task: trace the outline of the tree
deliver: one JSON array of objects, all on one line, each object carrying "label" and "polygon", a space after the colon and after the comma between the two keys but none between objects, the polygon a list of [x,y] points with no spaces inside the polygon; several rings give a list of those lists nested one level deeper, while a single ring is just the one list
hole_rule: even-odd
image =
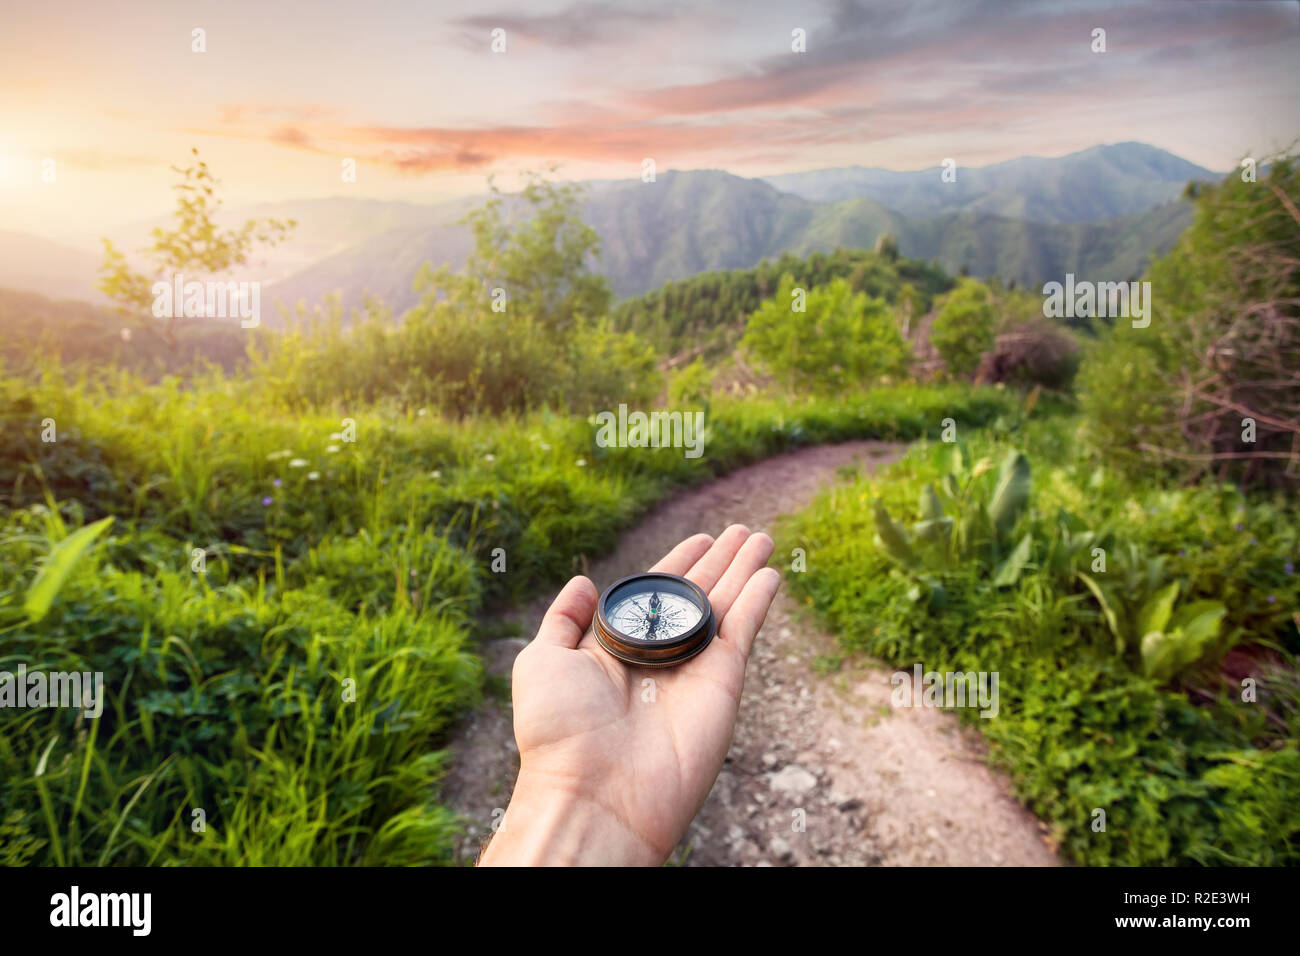
[{"label": "tree", "polygon": [[[219,229],[214,221],[223,201],[214,197],[218,183],[194,147],[192,164],[184,168],[171,167],[184,178],[174,188],[179,194],[174,215],[176,226],[171,231],[157,226],[152,231],[153,245],[139,251],[152,264],[149,274],[138,273],[130,267],[124,254],[107,238],[102,239],[105,257],[100,269],[102,275],[98,288],[116,302],[119,314],[149,329],[154,295],[152,288],[157,281],[171,282],[177,274],[195,278],[217,275],[234,267],[246,265],[255,242],[274,246],[284,240],[296,225],[294,220],[249,220],[238,230]],[[166,340],[174,347],[176,343],[176,312],[175,308],[166,325]]]},{"label": "tree", "polygon": [[445,267],[436,271],[423,267],[416,288],[438,288],[472,312],[480,312],[503,300],[507,314],[526,315],[544,329],[559,331],[571,326],[579,315],[593,320],[607,314],[613,297],[605,278],[592,272],[590,266],[599,253],[599,239],[594,229],[582,220],[579,186],[546,180],[539,172],[528,173],[527,184],[516,197],[505,197],[490,177],[491,199],[461,220],[474,232],[474,248],[461,275],[454,275]]},{"label": "tree", "polygon": [[981,355],[993,347],[996,333],[996,315],[988,288],[978,280],[965,278],[944,299],[930,330],[930,340],[944,363],[950,375],[955,378],[969,378],[977,368]]},{"label": "tree", "polygon": [[842,278],[803,293],[804,311],[797,311],[798,296],[793,276],[784,275],[775,296],[761,305],[749,319],[740,346],[760,366],[788,386],[823,392],[835,392],[905,371],[910,360],[910,351],[885,300],[854,293],[848,281]]},{"label": "tree", "polygon": [[596,232],[582,220],[578,186],[554,183],[532,172],[524,189],[514,196],[504,196],[490,179],[492,198],[463,218],[473,231],[475,247],[461,273],[424,264],[415,282],[423,298],[406,316],[396,342],[409,377],[426,379],[434,401],[451,415],[518,412],[549,403],[583,410],[602,407],[617,399],[634,400],[653,394],[661,385],[655,353],[634,333],[615,329],[606,316],[612,297],[607,281],[589,268],[600,250]]},{"label": "tree", "polygon": [[924,313],[924,297],[911,282],[905,282],[899,289],[897,300],[897,304],[901,333],[906,338],[910,336],[912,322]]},{"label": "tree", "polygon": [[880,234],[877,239],[875,245],[875,253],[888,261],[893,262],[897,260],[899,256],[899,249],[897,237],[890,233],[886,232]]}]

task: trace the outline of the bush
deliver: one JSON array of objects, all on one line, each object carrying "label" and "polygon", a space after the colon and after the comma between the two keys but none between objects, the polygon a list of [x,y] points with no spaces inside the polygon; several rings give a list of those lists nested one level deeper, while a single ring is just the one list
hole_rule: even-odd
[{"label": "bush", "polygon": [[1300,478],[1300,210],[1300,174],[1289,157],[1275,162],[1265,181],[1246,183],[1234,174],[1218,185],[1199,189],[1195,222],[1168,255],[1155,261],[1144,279],[1152,284],[1150,327],[1136,328],[1121,319],[1089,354],[1082,373],[1082,401],[1097,439],[1135,474],[1156,462],[1188,479],[1211,470],[1246,483],[1293,484]]},{"label": "bush", "polygon": [[713,393],[713,373],[700,357],[676,371],[669,382],[669,403],[675,407],[708,409]]},{"label": "bush", "polygon": [[1069,390],[1079,367],[1079,348],[1069,333],[1044,318],[1027,322],[1011,324],[996,336],[991,350],[981,356],[974,380],[980,384],[1001,383],[1023,387],[1040,386],[1060,391]]},{"label": "bush", "polygon": [[930,341],[943,361],[950,376],[960,379],[969,378],[978,366],[982,354],[994,346],[996,315],[988,288],[976,279],[963,279],[954,290],[943,299],[930,329]]},{"label": "bush", "polygon": [[750,318],[740,345],[761,366],[788,387],[823,393],[870,385],[885,376],[902,374],[911,355],[885,300],[853,293],[848,281],[838,278],[827,285],[806,290],[795,287],[792,276],[784,276],[775,296],[763,304]]}]

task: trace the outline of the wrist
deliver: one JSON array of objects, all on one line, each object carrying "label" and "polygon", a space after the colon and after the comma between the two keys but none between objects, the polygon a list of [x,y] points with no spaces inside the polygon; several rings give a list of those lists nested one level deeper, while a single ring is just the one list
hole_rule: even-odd
[{"label": "wrist", "polygon": [[537,780],[521,772],[508,806],[499,826],[480,858],[481,866],[610,866],[661,865],[667,856],[644,841],[614,813],[595,800],[541,780]]}]

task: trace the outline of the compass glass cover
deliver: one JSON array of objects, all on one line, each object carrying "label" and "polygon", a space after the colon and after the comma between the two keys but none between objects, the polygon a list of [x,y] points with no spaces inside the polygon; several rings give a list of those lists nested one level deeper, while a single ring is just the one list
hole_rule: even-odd
[{"label": "compass glass cover", "polygon": [[626,637],[639,642],[657,642],[673,641],[686,635],[701,624],[706,614],[699,595],[686,581],[667,575],[648,574],[634,577],[613,588],[605,597],[604,614],[607,624]]}]

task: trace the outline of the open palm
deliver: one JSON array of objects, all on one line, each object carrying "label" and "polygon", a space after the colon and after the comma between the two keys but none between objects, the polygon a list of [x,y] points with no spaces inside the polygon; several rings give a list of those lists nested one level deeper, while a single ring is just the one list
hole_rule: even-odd
[{"label": "open palm", "polygon": [[720,770],[731,741],[751,645],[780,583],[779,573],[764,567],[774,548],[770,538],[734,524],[715,541],[703,533],[682,542],[650,570],[683,575],[707,592],[718,622],[718,635],[701,653],[676,667],[654,668],[627,665],[603,651],[590,628],[599,595],[585,576],[572,579],[549,608],[535,640],[517,656],[513,671],[514,729],[522,760],[519,783],[506,816],[506,827],[540,828],[545,803],[566,805],[571,813],[597,816],[589,831],[604,840],[604,847],[587,847],[583,862],[663,862],[706,798]]}]

